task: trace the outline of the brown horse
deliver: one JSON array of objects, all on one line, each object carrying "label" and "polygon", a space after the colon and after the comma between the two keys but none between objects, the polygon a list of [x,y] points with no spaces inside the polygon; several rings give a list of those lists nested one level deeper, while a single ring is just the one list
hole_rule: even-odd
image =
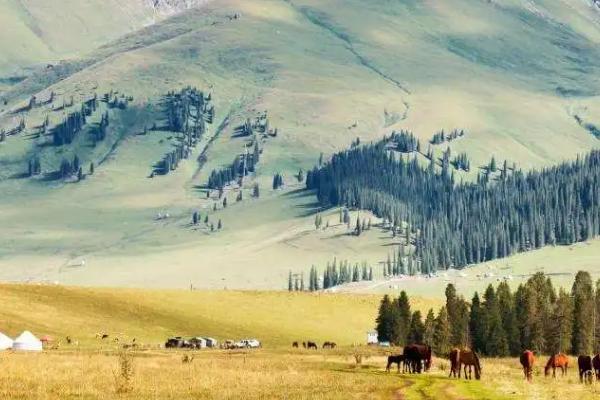
[{"label": "brown horse", "polygon": [[294,348],[298,348],[299,346],[299,345],[297,341],[296,341],[292,343],[292,347]]},{"label": "brown horse", "polygon": [[592,384],[593,378],[592,357],[588,355],[579,355],[578,358],[578,365],[580,381],[582,383]]},{"label": "brown horse", "polygon": [[600,380],[600,354],[596,354],[592,360],[592,364],[596,377],[597,380]]},{"label": "brown horse", "polygon": [[520,358],[520,362],[523,368],[524,373],[525,377],[528,381],[532,381],[533,364],[534,366],[535,358],[533,352],[529,350],[525,350],[521,355]]},{"label": "brown horse", "polygon": [[322,346],[323,349],[330,348],[328,349],[333,349],[337,346],[335,342],[331,342],[327,341],[328,342],[324,342],[324,344]]},{"label": "brown horse", "polygon": [[[461,375],[461,366],[464,366],[464,375],[465,379],[472,379],[472,371],[474,368],[476,380],[480,380],[481,376],[481,366],[479,360],[479,358],[476,353],[469,349],[465,349],[461,350],[456,348],[451,351],[450,356],[451,368],[449,377],[456,376],[458,372],[459,379]],[[467,366],[468,368],[468,376],[467,373]]]},{"label": "brown horse", "polygon": [[569,360],[567,356],[563,353],[559,353],[551,356],[548,361],[546,365],[544,370],[545,376],[548,376],[550,368],[552,368],[552,376],[556,378],[556,368],[560,368],[562,372],[562,376],[565,376],[567,372]]},{"label": "brown horse", "polygon": [[390,372],[391,367],[393,364],[397,364],[397,368],[399,373],[401,364],[403,364],[405,360],[405,358],[404,354],[399,354],[401,355],[392,355],[388,356],[387,366],[386,367],[386,372]]},{"label": "brown horse", "polygon": [[432,361],[432,351],[430,346],[426,345],[412,344],[404,347],[403,353],[405,358],[404,362],[408,367],[410,373],[422,373],[423,366],[425,371],[427,371],[430,369]]},{"label": "brown horse", "polygon": [[307,349],[312,349],[317,350],[318,348],[317,344],[315,342],[309,341],[307,343]]}]

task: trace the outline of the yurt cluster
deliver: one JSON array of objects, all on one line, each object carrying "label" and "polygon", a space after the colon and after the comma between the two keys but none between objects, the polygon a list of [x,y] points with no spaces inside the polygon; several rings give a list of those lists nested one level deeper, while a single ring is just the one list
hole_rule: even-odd
[{"label": "yurt cluster", "polygon": [[11,349],[17,351],[42,351],[43,347],[42,340],[38,339],[29,331],[25,331],[14,339],[12,339],[6,335],[0,332],[0,350],[9,350]]}]

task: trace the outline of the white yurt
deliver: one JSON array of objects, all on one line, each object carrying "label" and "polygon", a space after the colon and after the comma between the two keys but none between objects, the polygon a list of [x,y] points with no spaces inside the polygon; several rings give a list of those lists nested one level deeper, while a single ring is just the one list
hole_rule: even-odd
[{"label": "white yurt", "polygon": [[11,349],[13,345],[13,341],[12,339],[1,332],[0,333],[0,350],[4,350]]},{"label": "white yurt", "polygon": [[29,331],[25,331],[15,339],[12,346],[13,350],[24,351],[42,351],[42,342],[38,339]]}]

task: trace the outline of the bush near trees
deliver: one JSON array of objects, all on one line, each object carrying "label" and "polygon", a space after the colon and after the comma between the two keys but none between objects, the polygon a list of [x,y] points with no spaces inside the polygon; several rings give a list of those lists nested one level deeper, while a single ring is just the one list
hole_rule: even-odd
[{"label": "bush near trees", "polygon": [[413,312],[406,292],[402,291],[397,299],[386,295],[382,298],[376,320],[376,328],[380,341],[388,341],[398,346],[417,342],[431,345],[438,355],[446,355],[452,347],[468,346],[480,354],[493,357],[516,356],[526,348],[542,354],[567,353],[575,355],[600,353],[600,335],[593,332],[600,332],[600,321],[593,315],[600,315],[600,280],[593,284],[590,274],[585,271],[578,271],[570,292],[561,289],[557,292],[550,278],[541,273],[536,274],[512,291],[507,282],[501,282],[495,287],[490,284],[481,297],[476,291],[469,303],[457,294],[454,285],[449,284],[446,289],[446,303],[436,314],[430,309],[424,322],[420,313]]}]

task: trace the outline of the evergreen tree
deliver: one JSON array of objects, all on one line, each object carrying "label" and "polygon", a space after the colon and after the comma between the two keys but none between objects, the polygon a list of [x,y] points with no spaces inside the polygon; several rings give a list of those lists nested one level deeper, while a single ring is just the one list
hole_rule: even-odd
[{"label": "evergreen tree", "polygon": [[388,295],[385,295],[382,300],[379,307],[378,316],[376,320],[376,330],[378,334],[378,340],[381,342],[392,342],[393,328],[394,323],[393,319],[393,315],[392,304]]},{"label": "evergreen tree", "polygon": [[573,302],[571,296],[562,288],[560,288],[557,300],[553,310],[550,322],[551,324],[551,329],[548,335],[548,351],[553,354],[558,352],[571,353],[572,349],[573,315]]},{"label": "evergreen tree", "polygon": [[217,229],[220,230],[221,230],[223,226],[222,227],[222,222],[220,218],[218,221]]},{"label": "evergreen tree", "polygon": [[487,330],[486,327],[486,318],[484,318],[484,312],[482,309],[478,293],[476,291],[471,302],[469,326],[470,336],[470,348],[477,352],[483,352],[485,348],[485,342]]},{"label": "evergreen tree", "polygon": [[403,346],[407,344],[407,336],[409,331],[411,320],[411,308],[409,298],[405,291],[401,291],[400,296],[394,300],[394,305],[397,312],[397,318],[394,325],[393,334],[393,342],[399,346]]},{"label": "evergreen tree", "polygon": [[506,335],[510,355],[515,356],[519,355],[522,350],[521,347],[518,326],[515,311],[515,301],[509,288],[508,282],[504,281],[499,284],[496,292],[498,304],[502,321],[503,328]]},{"label": "evergreen tree", "polygon": [[93,175],[94,173],[94,164],[95,163],[91,162],[89,168],[89,175]]},{"label": "evergreen tree", "polygon": [[435,328],[436,324],[435,317],[433,309],[429,309],[424,324],[423,343],[432,346],[435,342]]},{"label": "evergreen tree", "polygon": [[485,344],[485,354],[492,356],[501,357],[508,355],[509,349],[501,318],[499,306],[497,301],[495,291],[491,283],[486,290],[484,297],[485,299],[484,307],[485,311],[486,327],[487,328]]},{"label": "evergreen tree", "polygon": [[411,344],[413,343],[422,344],[423,342],[424,333],[425,329],[420,311],[416,310],[412,315],[410,325],[407,338],[407,343]]},{"label": "evergreen tree", "polygon": [[450,353],[450,325],[448,319],[448,315],[446,307],[442,307],[439,311],[438,315],[435,322],[434,341],[432,346],[435,353],[439,356],[444,356]]},{"label": "evergreen tree", "polygon": [[193,225],[197,225],[199,220],[199,213],[196,211],[194,211],[192,217],[192,223]]},{"label": "evergreen tree", "polygon": [[293,285],[292,272],[290,271],[289,270],[288,281],[288,291],[292,292],[294,288]]},{"label": "evergreen tree", "polygon": [[594,313],[595,304],[594,303],[594,294],[591,276],[588,271],[579,271],[576,275],[572,289],[573,303],[573,323],[572,350],[574,354],[592,354],[594,342],[593,333],[593,323],[590,322]]}]

